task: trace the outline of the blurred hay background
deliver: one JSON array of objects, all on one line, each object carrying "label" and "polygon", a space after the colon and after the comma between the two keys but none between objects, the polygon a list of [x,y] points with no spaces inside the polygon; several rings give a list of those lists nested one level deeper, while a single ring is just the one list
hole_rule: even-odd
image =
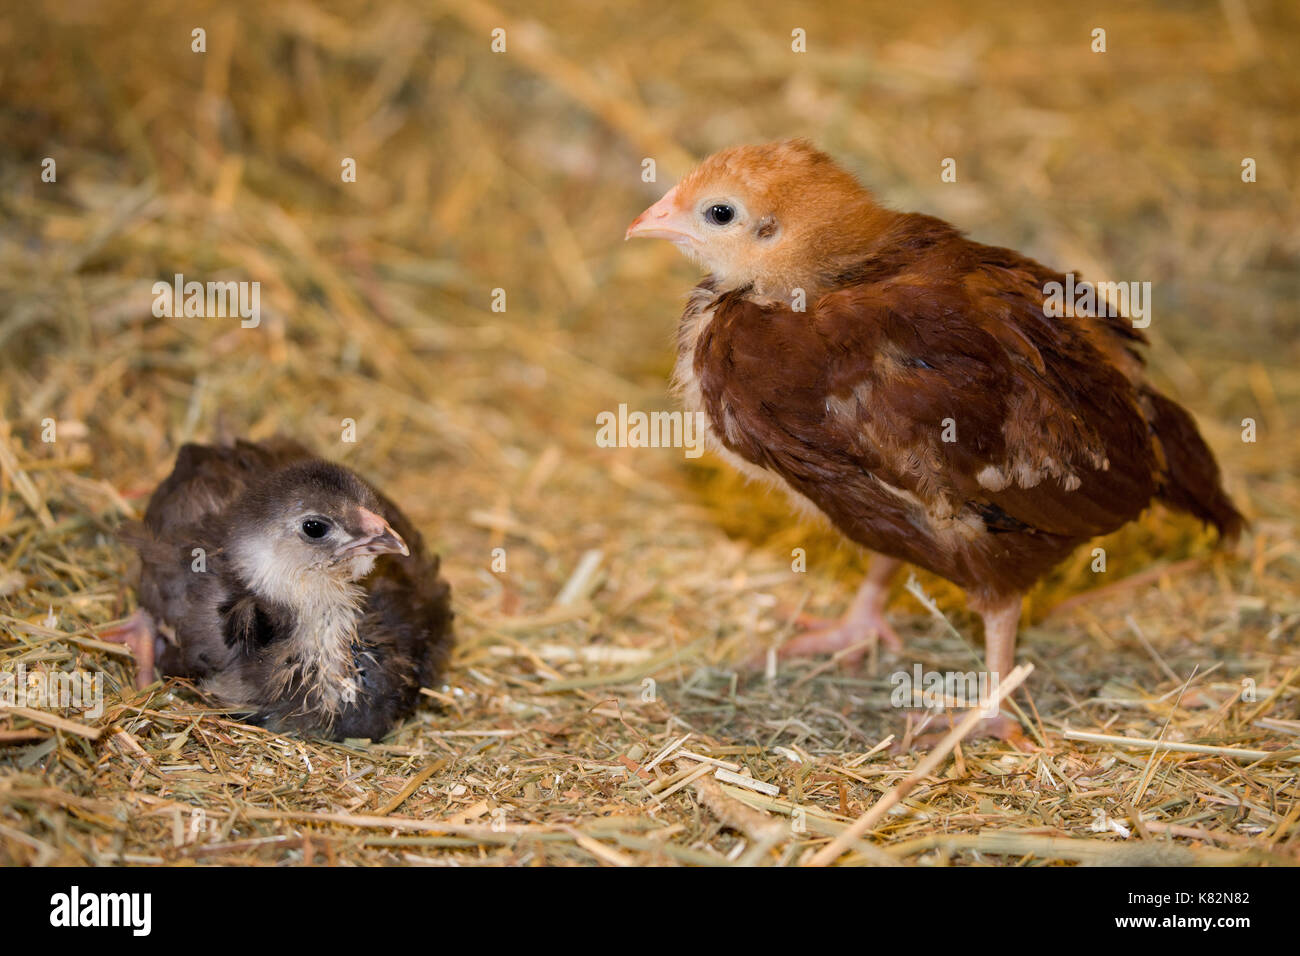
[{"label": "blurred hay background", "polygon": [[[1042,4],[808,5],[658,2],[609,9],[516,3],[140,4],[106,0],[11,7],[0,25],[0,665],[108,671],[105,715],[0,712],[0,861],[8,863],[792,863],[864,811],[917,764],[881,743],[919,730],[888,702],[890,662],[860,673],[793,663],[772,683],[744,662],[779,637],[796,608],[835,614],[855,587],[860,558],[826,530],[792,522],[783,502],[675,450],[597,449],[594,419],[601,410],[670,408],[671,334],[694,271],[667,245],[622,243],[624,226],[696,158],[732,143],[804,134],[849,163],[890,203],[947,217],[974,235],[1095,278],[1153,281],[1152,375],[1196,412],[1254,529],[1236,555],[1215,554],[1194,524],[1157,512],[1110,538],[1104,577],[1083,550],[1035,594],[1022,653],[1039,667],[1020,699],[1040,748],[1026,754],[994,741],[966,745],[899,804],[849,858],[865,863],[1294,862],[1300,849],[1295,761],[1206,752],[1201,745],[1293,753],[1300,728],[1297,438],[1300,231],[1296,229],[1300,11],[1288,2]],[[93,635],[133,606],[131,559],[112,532],[167,472],[178,445],[222,430],[259,437],[286,431],[359,469],[402,504],[442,555],[457,595],[459,649],[445,685],[387,742],[336,745],[276,737],[231,721],[176,683],[131,691],[129,662]],[[180,271],[189,279],[261,282],[262,326],[243,330],[234,319],[153,319],[151,285]],[[971,652],[902,592],[893,609],[911,646],[902,666],[967,669]],[[684,748],[779,788],[776,797],[700,775],[699,762],[674,753],[647,771],[654,755],[689,731]],[[1066,739],[1066,728],[1188,743],[1192,753]],[[967,641],[977,634],[951,585],[919,576]],[[790,573],[792,548],[808,550],[808,574]],[[1090,53],[1090,30],[1107,29],[1108,53]],[[942,158],[957,159],[959,182],[939,182]],[[207,53],[191,53],[191,29],[207,29]],[[1259,182],[1240,181],[1245,156],[1258,160]],[[1239,440],[1244,417],[1258,421],[1258,443]],[[340,182],[342,158],[357,160],[357,183]],[[792,29],[807,30],[808,53],[791,53]],[[40,181],[43,158],[57,160],[57,183]],[[657,160],[658,183],[640,181],[645,157]],[[496,547],[506,548],[507,573],[488,569]],[[506,29],[507,52],[489,51],[495,27]],[[340,441],[345,418],[357,421],[358,441]],[[43,420],[56,420],[58,441],[41,441]]]}]

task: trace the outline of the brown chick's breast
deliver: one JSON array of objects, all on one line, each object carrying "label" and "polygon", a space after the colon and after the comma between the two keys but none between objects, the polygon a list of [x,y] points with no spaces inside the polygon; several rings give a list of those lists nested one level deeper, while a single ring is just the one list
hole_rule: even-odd
[{"label": "brown chick's breast", "polygon": [[[1041,287],[1050,271],[1007,250],[979,246],[951,231],[917,249],[896,245],[908,259],[892,264],[874,259],[841,286],[809,303],[808,312],[750,299],[744,289],[714,298],[711,317],[694,342],[694,368],[701,403],[718,441],[733,453],[776,474],[819,508],[848,536],[869,548],[928,568],[986,600],[1023,591],[1085,539],[1114,530],[1143,511],[1157,490],[1157,459],[1134,379],[1140,374],[1136,332],[1100,319],[1054,319],[1043,315]],[[943,441],[947,419],[955,430],[955,441]]]}]

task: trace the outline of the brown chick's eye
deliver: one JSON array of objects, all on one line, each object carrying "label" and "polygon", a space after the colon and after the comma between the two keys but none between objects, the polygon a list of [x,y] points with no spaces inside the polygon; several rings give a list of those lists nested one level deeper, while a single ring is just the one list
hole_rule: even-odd
[{"label": "brown chick's eye", "polygon": [[726,225],[733,221],[735,217],[735,212],[734,208],[726,204],[715,204],[708,207],[705,213],[705,218],[711,223],[718,225]]},{"label": "brown chick's eye", "polygon": [[330,528],[329,524],[323,520],[315,519],[307,519],[302,524],[302,530],[308,537],[318,539],[323,537],[329,532]]}]

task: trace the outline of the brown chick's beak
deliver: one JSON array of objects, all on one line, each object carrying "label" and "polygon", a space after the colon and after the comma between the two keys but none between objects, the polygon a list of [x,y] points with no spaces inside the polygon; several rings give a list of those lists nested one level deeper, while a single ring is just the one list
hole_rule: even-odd
[{"label": "brown chick's beak", "polygon": [[630,239],[635,237],[667,239],[679,244],[697,242],[700,238],[692,232],[689,226],[689,214],[676,206],[676,186],[659,200],[647,209],[631,223],[626,232],[625,239]]},{"label": "brown chick's beak", "polygon": [[408,546],[382,517],[366,508],[360,508],[361,535],[342,546],[335,553],[336,559],[347,558],[366,555],[389,554],[399,554],[407,557],[410,552]]}]

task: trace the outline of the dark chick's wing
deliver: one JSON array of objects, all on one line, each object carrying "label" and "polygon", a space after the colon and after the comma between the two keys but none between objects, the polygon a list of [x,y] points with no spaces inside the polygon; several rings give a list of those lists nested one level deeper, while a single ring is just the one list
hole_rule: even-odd
[{"label": "dark chick's wing", "polygon": [[432,682],[443,670],[452,643],[450,587],[440,573],[440,558],[426,551],[421,534],[391,500],[377,492],[383,516],[408,545],[410,555],[383,555],[376,562],[375,570],[367,580],[368,595],[366,624],[385,636],[400,659],[412,662],[411,676],[415,687]]},{"label": "dark chick's wing", "polygon": [[201,677],[228,665],[232,647],[239,643],[228,640],[232,602],[239,591],[224,566],[220,543],[220,520],[228,505],[240,495],[254,478],[298,459],[311,456],[305,448],[287,439],[275,439],[263,443],[237,442],[231,446],[186,445],[181,448],[171,474],[153,493],[143,521],[123,527],[122,538],[136,548],[141,560],[139,603],[158,620],[169,643],[160,661],[166,673]]},{"label": "dark chick's wing", "polygon": [[238,441],[232,446],[186,444],[180,448],[172,473],[155,490],[145,514],[145,524],[155,536],[164,538],[220,513],[245,490],[251,481],[267,472],[299,460],[313,457],[308,450],[290,439],[275,438],[261,443]]},{"label": "dark chick's wing", "polygon": [[377,559],[374,570],[365,580],[367,598],[360,629],[363,644],[357,651],[360,693],[355,704],[343,707],[334,730],[336,736],[379,738],[415,708],[420,687],[431,685],[442,673],[452,645],[450,587],[439,573],[439,558],[426,552],[420,533],[388,498],[376,492],[383,516],[408,545],[410,555],[383,555]]},{"label": "dark chick's wing", "polygon": [[424,562],[406,558],[377,569],[367,580],[368,598],[360,629],[362,644],[357,650],[360,692],[355,703],[342,708],[335,731],[339,736],[379,738],[416,707],[420,686],[431,686],[443,670],[452,644],[450,597],[448,583],[439,576],[437,558]]}]

